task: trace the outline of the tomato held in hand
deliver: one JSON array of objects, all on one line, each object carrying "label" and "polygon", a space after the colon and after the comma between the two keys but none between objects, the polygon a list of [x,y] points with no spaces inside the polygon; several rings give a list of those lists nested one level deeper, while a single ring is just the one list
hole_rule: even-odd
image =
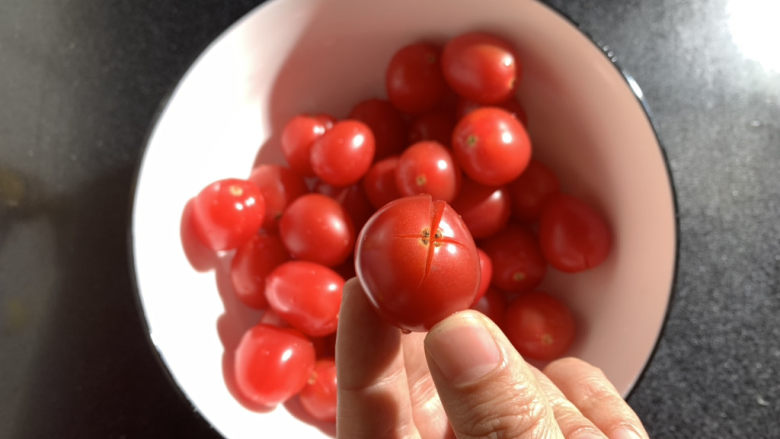
[{"label": "tomato held in hand", "polygon": [[485,107],[473,111],[460,120],[453,131],[452,146],[457,163],[469,177],[475,181],[488,186],[500,186],[508,183],[520,176],[527,166],[531,156],[531,144],[525,128],[515,117],[503,109],[492,107]]},{"label": "tomato held in hand", "polygon": [[349,119],[357,120],[366,124],[373,133],[375,141],[375,159],[381,159],[394,154],[398,154],[407,146],[407,134],[406,123],[398,110],[387,101],[378,99],[368,99],[357,104],[350,112]]},{"label": "tomato held in hand", "polygon": [[355,236],[352,221],[347,213],[338,202],[329,197],[319,194],[306,194],[293,202],[284,213],[279,225],[280,237],[293,258],[315,262],[332,267],[341,264],[351,254]]},{"label": "tomato held in hand", "polygon": [[255,309],[263,309],[267,307],[267,303],[265,295],[265,278],[276,267],[289,259],[289,255],[279,237],[262,230],[246,243],[238,248],[231,262],[230,272],[232,285],[238,299],[246,305]]},{"label": "tomato held in hand", "polygon": [[571,345],[575,336],[575,324],[573,316],[568,307],[562,302],[550,295],[542,292],[533,292],[520,295],[508,306],[504,315],[503,329],[508,338],[522,356],[543,361],[553,360],[564,355]]},{"label": "tomato held in hand", "polygon": [[261,192],[256,186],[247,180],[235,179],[226,179],[212,183],[202,190],[193,200],[191,221],[195,234],[201,242],[214,251],[228,250],[235,249],[249,240],[260,228],[263,223],[265,215],[265,203]]},{"label": "tomato held in hand", "polygon": [[440,49],[435,45],[424,43],[416,43],[404,47],[394,54],[388,66],[386,73],[386,88],[389,99],[396,108],[409,114],[419,114],[433,109],[444,95],[446,88],[440,65]]},{"label": "tomato held in hand", "polygon": [[523,173],[516,179],[507,186],[510,196],[512,204],[512,212],[515,217],[524,221],[532,221],[538,219],[545,201],[551,196],[559,191],[559,183],[557,178],[553,172],[545,165],[538,161],[532,159]]},{"label": "tomato held in hand", "polygon": [[547,264],[536,240],[532,233],[524,227],[519,225],[510,225],[505,229],[481,243],[481,247],[487,254],[493,263],[493,270],[492,285],[506,292],[517,293],[528,291],[539,285],[547,271]]},{"label": "tomato held in hand", "polygon": [[322,265],[305,261],[290,261],[280,265],[267,275],[266,280],[265,294],[271,308],[286,321],[295,328],[307,335],[316,337],[328,335],[337,329],[339,307],[341,303],[344,280],[338,273]]},{"label": "tomato held in hand", "polygon": [[434,201],[428,194],[398,199],[386,205],[374,214],[364,227],[358,239],[355,261],[358,277],[370,301],[380,315],[388,321],[404,330],[415,331],[426,331],[443,318],[459,310],[467,309],[473,301],[479,287],[480,275],[479,257],[473,239],[457,213],[443,201]]},{"label": "tomato held in hand", "polygon": [[411,146],[400,156],[396,174],[396,185],[402,196],[411,196],[419,194],[429,194],[436,200],[451,202],[455,197],[460,189],[461,179],[460,171],[456,165],[449,151],[443,145],[430,141],[422,141]]},{"label": "tomato held in hand", "polygon": [[279,221],[285,209],[292,201],[308,192],[305,182],[301,177],[290,169],[279,165],[263,164],[254,168],[248,179],[259,188],[265,201],[266,211],[263,227],[272,231],[277,229]]},{"label": "tomato held in hand", "polygon": [[314,141],[323,135],[326,131],[332,127],[334,122],[333,118],[327,115],[317,116],[298,115],[287,122],[282,132],[281,139],[281,149],[284,156],[291,169],[300,176],[313,176],[314,172],[311,167],[310,156],[311,147]]},{"label": "tomato held in hand", "polygon": [[323,135],[314,141],[311,147],[311,166],[315,175],[327,183],[339,187],[348,186],[357,182],[365,175],[372,163],[375,152],[375,142],[374,135],[366,124],[353,120],[344,120],[337,123]]},{"label": "tomato held in hand", "polygon": [[335,361],[332,359],[324,359],[316,362],[313,372],[306,385],[301,391],[299,395],[300,401],[305,410],[314,418],[321,421],[331,422],[335,422],[337,409],[337,378]]},{"label": "tomato held in hand", "polygon": [[394,156],[376,162],[369,170],[365,176],[362,183],[366,194],[372,206],[377,210],[392,200],[402,197],[396,185],[396,172],[400,158]]},{"label": "tomato held in hand", "polygon": [[489,237],[505,227],[509,219],[511,211],[509,196],[505,188],[485,186],[466,178],[463,180],[460,192],[452,203],[452,207],[460,214],[468,227],[473,237],[477,239]]},{"label": "tomato held in hand", "polygon": [[542,250],[545,257],[552,266],[562,271],[572,273],[594,268],[602,263],[608,256],[611,245],[611,234],[606,221],[596,210],[582,201],[572,196],[563,194],[557,194],[548,199],[545,203],[540,218],[539,237]]},{"label": "tomato held in hand", "polygon": [[297,331],[260,324],[248,330],[242,338],[235,352],[234,372],[238,391],[246,398],[256,404],[271,407],[283,402],[297,393],[304,387],[314,368],[315,362],[315,354],[313,345],[308,339]]}]

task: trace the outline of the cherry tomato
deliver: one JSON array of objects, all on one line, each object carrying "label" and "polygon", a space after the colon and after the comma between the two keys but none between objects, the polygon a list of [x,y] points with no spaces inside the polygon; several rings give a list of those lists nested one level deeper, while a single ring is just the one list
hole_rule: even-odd
[{"label": "cherry tomato", "polygon": [[434,201],[429,195],[421,195],[392,201],[376,212],[364,227],[358,239],[355,261],[358,277],[370,301],[380,315],[388,321],[404,330],[421,331],[429,329],[444,317],[470,306],[478,290],[480,279],[479,257],[473,239],[459,216],[451,207],[441,200]]},{"label": "cherry tomato", "polygon": [[[291,328],[288,322],[276,313],[271,308],[267,308],[263,313],[260,319],[259,323],[262,324],[282,328]],[[264,286],[263,289],[264,292]],[[316,351],[316,345],[315,348]]]},{"label": "cherry tomato", "polygon": [[495,289],[490,288],[480,299],[473,304],[471,308],[480,312],[488,317],[500,327],[503,327],[504,321],[504,316],[506,305],[505,297]]},{"label": "cherry tomato", "polygon": [[358,182],[368,170],[373,160],[375,151],[375,141],[374,136],[369,127],[362,122],[351,120],[344,120],[337,123],[323,135],[314,141],[311,147],[311,165],[315,175],[333,186],[344,187]]},{"label": "cherry tomato", "polygon": [[482,184],[490,186],[498,186],[506,184],[518,177],[525,169],[531,157],[531,143],[526,131],[522,124],[509,113],[502,109],[493,107],[484,107],[473,111],[460,120],[453,131],[452,146],[457,163],[470,178]]},{"label": "cherry tomato", "polygon": [[552,266],[562,271],[572,273],[596,267],[606,259],[609,253],[611,245],[611,234],[606,221],[595,209],[582,201],[572,196],[559,193],[549,198],[545,203],[541,214],[539,232],[541,248],[546,259]]},{"label": "cherry tomato", "polygon": [[363,180],[363,187],[368,198],[372,206],[377,210],[392,200],[402,197],[396,185],[396,172],[400,158],[394,156],[376,162],[369,170]]},{"label": "cherry tomato", "polygon": [[291,169],[298,174],[302,176],[313,176],[314,172],[311,166],[310,157],[311,147],[314,141],[320,137],[333,126],[333,119],[326,115],[316,116],[298,115],[290,120],[283,129],[281,137],[281,150]]},{"label": "cherry tomato", "polygon": [[291,201],[308,192],[304,179],[287,167],[277,165],[263,164],[256,167],[250,175],[249,180],[257,186],[262,194],[265,202],[266,210],[265,219],[263,223],[263,227],[269,230],[276,230],[278,226],[278,222],[287,206]]},{"label": "cherry tomato", "polygon": [[344,210],[351,218],[354,229],[359,230],[373,213],[374,209],[369,200],[361,184],[355,184],[345,187],[338,188],[320,181],[315,184],[314,191],[330,197],[339,203]]},{"label": "cherry tomato", "polygon": [[191,221],[195,234],[201,242],[214,251],[235,249],[250,239],[260,228],[263,223],[265,215],[265,203],[262,194],[258,188],[247,180],[233,179],[225,179],[212,183],[202,190],[193,200]]},{"label": "cherry tomato", "polygon": [[435,141],[443,145],[449,145],[451,139],[451,135],[455,125],[455,120],[450,111],[440,110],[437,110],[419,115],[413,121],[409,131],[409,143],[412,144],[422,141],[427,140]]},{"label": "cherry tomato", "polygon": [[503,330],[520,354],[529,358],[545,361],[552,360],[564,355],[571,345],[575,336],[575,324],[573,315],[569,309],[564,303],[544,292],[533,292],[520,295],[509,304],[504,315]]},{"label": "cherry tomato", "polygon": [[[515,98],[510,98],[510,99],[502,103],[495,105],[507,111],[520,121],[525,126],[527,126],[527,116],[524,109]],[[483,105],[465,98],[460,98],[457,103],[456,110],[456,116],[458,120],[476,109],[483,107]]]},{"label": "cherry tomato", "polygon": [[329,422],[335,422],[337,409],[337,378],[335,361],[332,359],[324,359],[316,362],[314,369],[306,385],[300,392],[299,397],[301,404],[308,413],[317,420]]},{"label": "cherry tomato", "polygon": [[511,224],[505,229],[482,242],[481,248],[487,253],[493,264],[492,286],[508,292],[517,293],[528,291],[534,288],[542,281],[547,269],[547,264],[536,240],[532,233],[524,227],[516,224]]},{"label": "cherry tomato", "polygon": [[460,188],[461,175],[449,151],[439,143],[431,141],[422,141],[411,146],[400,156],[396,173],[396,185],[402,196],[409,196],[426,193],[431,195],[434,199],[449,202],[454,199]]},{"label": "cherry tomato", "polygon": [[306,194],[293,202],[287,209],[283,215],[279,225],[280,235],[291,256],[295,258],[319,263],[328,266],[336,266],[345,261],[352,251],[355,235],[352,221],[347,213],[338,202],[329,197],[319,194]]},{"label": "cherry tomato", "polygon": [[440,48],[434,45],[425,43],[415,43],[402,48],[392,57],[386,72],[386,88],[389,99],[396,108],[409,114],[419,114],[433,109],[444,95],[446,88],[440,65]]},{"label": "cherry tomato", "polygon": [[378,99],[371,99],[358,103],[351,111],[348,118],[363,122],[369,127],[375,137],[375,159],[381,159],[391,155],[400,153],[407,145],[407,130],[405,121],[397,109],[387,101]]},{"label": "cherry tomato", "polygon": [[289,261],[280,265],[267,275],[266,279],[265,294],[271,308],[280,316],[292,326],[307,335],[316,337],[327,335],[335,331],[338,323],[338,313],[341,302],[344,279],[336,272],[322,265],[306,261]]},{"label": "cherry tomato", "polygon": [[464,97],[484,105],[501,103],[510,97],[520,76],[521,70],[513,49],[510,43],[493,35],[481,32],[471,32],[453,38],[445,45],[442,56],[442,68],[445,80],[455,92]]},{"label": "cherry tomato", "polygon": [[297,393],[304,387],[314,368],[315,362],[315,353],[311,342],[296,330],[286,329],[260,324],[248,330],[242,338],[235,352],[234,370],[238,391],[246,398],[254,403],[270,407],[283,402]]},{"label": "cherry tomato", "polygon": [[508,222],[511,211],[509,195],[505,187],[493,187],[485,186],[468,179],[463,179],[460,192],[452,203],[452,207],[460,214],[468,227],[473,237],[477,239],[489,237],[504,228]]},{"label": "cherry tomato", "polygon": [[289,255],[279,237],[261,230],[258,234],[252,237],[249,241],[238,248],[231,262],[230,272],[232,285],[239,300],[249,307],[257,309],[265,309],[267,305],[265,294],[265,278],[274,268],[289,259]]},{"label": "cherry tomato", "polygon": [[538,219],[545,201],[552,195],[559,191],[559,183],[557,178],[553,172],[546,166],[540,162],[532,159],[524,172],[507,186],[509,192],[512,204],[512,212],[516,218],[526,221],[532,221]]},{"label": "cherry tomato", "polygon": [[489,288],[491,283],[493,268],[492,262],[489,256],[482,250],[478,248],[477,250],[479,259],[481,273],[480,278],[480,283],[477,294],[472,305],[476,303],[482,298]]}]

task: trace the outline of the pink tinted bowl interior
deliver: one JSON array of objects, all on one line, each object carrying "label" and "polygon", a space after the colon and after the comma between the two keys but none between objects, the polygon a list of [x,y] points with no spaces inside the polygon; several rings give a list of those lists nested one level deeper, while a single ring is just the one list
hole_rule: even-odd
[{"label": "pink tinted bowl interior", "polygon": [[562,16],[538,2],[523,0],[446,0],[375,2],[356,0],[275,0],[255,10],[227,31],[206,50],[181,81],[155,126],[139,174],[133,214],[133,245],[139,297],[155,348],[179,387],[200,413],[226,437],[235,438],[282,432],[293,437],[325,437],[328,433],[297,420],[283,408],[258,415],[236,402],[224,383],[222,360],[226,334],[237,334],[257,321],[258,313],[244,311],[233,313],[228,284],[218,293],[213,271],[195,271],[183,251],[179,231],[184,205],[204,186],[219,178],[247,176],[254,162],[282,162],[277,138],[283,124],[297,112],[328,113],[342,118],[356,102],[371,97],[384,97],[383,72],[393,52],[402,46],[422,39],[441,42],[466,30],[489,30],[514,42],[524,69],[517,96],[527,110],[535,157],[547,163],[561,177],[563,189],[592,203],[607,217],[614,234],[614,247],[606,263],[592,271],[570,276],[551,270],[542,288],[561,297],[574,308],[580,332],[570,353],[598,365],[624,396],[631,390],[649,360],[662,327],[671,293],[676,254],[676,229],[673,193],[662,150],[634,90],[599,48]]}]

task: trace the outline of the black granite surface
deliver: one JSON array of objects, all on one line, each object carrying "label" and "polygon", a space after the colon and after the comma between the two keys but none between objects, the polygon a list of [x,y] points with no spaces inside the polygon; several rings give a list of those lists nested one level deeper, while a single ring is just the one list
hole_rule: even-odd
[{"label": "black granite surface", "polygon": [[[256,1],[193,0],[188,2],[4,0],[0,2],[0,438],[91,438],[218,437],[170,384],[147,343],[134,301],[126,242],[132,178],[150,126],[161,103],[196,56],[216,36],[255,5]],[[640,83],[669,157],[679,203],[680,259],[675,295],[667,326],[651,364],[629,400],[654,437],[780,437],[780,78],[780,33],[769,25],[780,16],[776,1],[582,0],[551,0],[596,39],[611,46],[620,62]]]}]

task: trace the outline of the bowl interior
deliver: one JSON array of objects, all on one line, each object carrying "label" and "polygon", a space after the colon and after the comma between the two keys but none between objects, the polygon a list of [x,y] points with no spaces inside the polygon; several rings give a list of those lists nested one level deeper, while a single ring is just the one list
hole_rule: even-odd
[{"label": "bowl interior", "polygon": [[231,297],[222,259],[215,270],[195,271],[181,243],[182,213],[188,200],[207,184],[221,178],[247,176],[255,161],[282,162],[276,136],[287,119],[300,112],[326,112],[343,118],[354,103],[369,97],[384,97],[383,70],[395,49],[420,39],[442,41],[461,32],[478,29],[499,33],[516,44],[524,70],[518,94],[528,114],[535,156],[550,165],[560,177],[565,190],[592,202],[607,216],[614,233],[614,248],[608,260],[594,271],[568,276],[552,270],[542,287],[571,303],[581,329],[571,353],[598,365],[624,395],[632,388],[651,354],[664,320],[674,271],[676,232],[672,189],[662,153],[649,121],[631,88],[597,46],[557,13],[538,2],[509,0],[446,0],[374,2],[355,0],[275,0],[260,7],[230,28],[204,52],[180,83],[153,130],[141,168],[135,198],[132,233],[139,295],[153,342],[170,373],[194,406],[226,437],[237,438],[278,431],[294,437],[318,437],[329,432],[294,419],[295,407],[258,414],[239,404],[228,389],[229,352],[244,329],[257,321],[258,314],[241,308]]}]

